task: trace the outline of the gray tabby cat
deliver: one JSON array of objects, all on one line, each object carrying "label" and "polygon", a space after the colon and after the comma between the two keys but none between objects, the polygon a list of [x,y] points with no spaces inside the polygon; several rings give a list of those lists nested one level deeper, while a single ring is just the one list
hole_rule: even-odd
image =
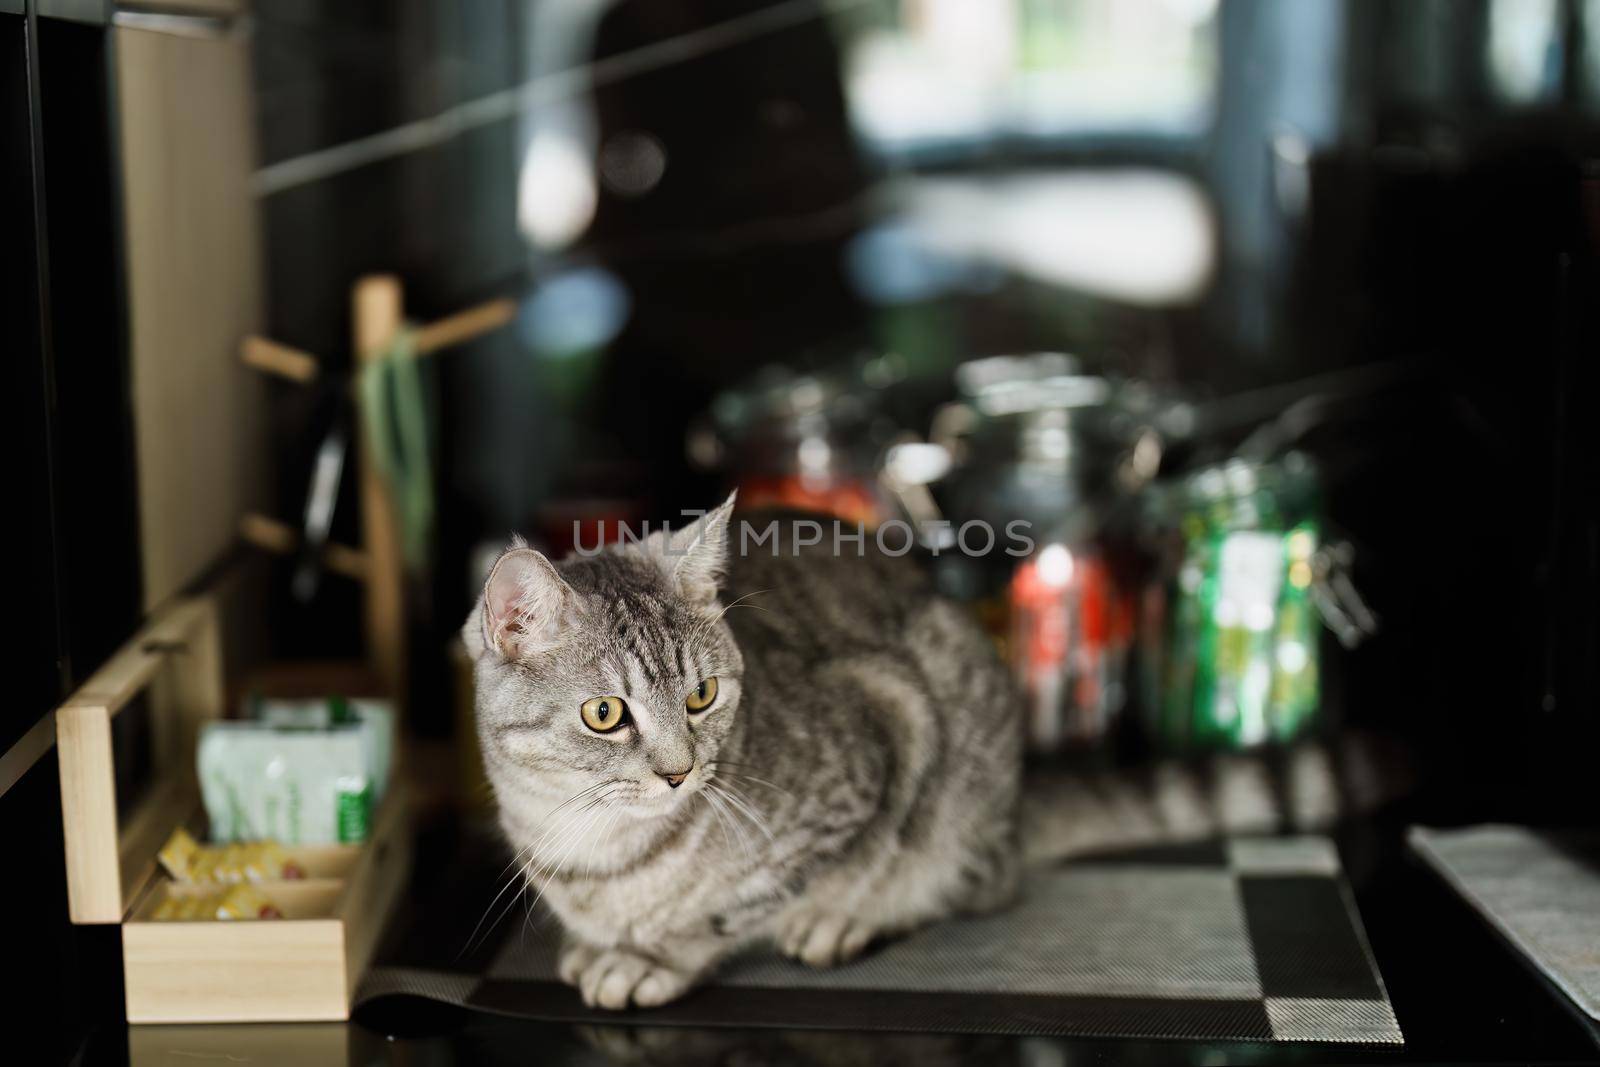
[{"label": "gray tabby cat", "polygon": [[733,499],[684,530],[555,564],[519,542],[500,557],[462,634],[476,661],[478,730],[486,768],[522,879],[552,907],[565,931],[558,972],[594,1007],[655,1006],[680,996],[734,952],[764,941],[809,964],[826,967],[852,958],[872,942],[954,914],[997,909],[1017,892],[1021,868],[1084,852],[1233,834],[1321,828],[1344,813],[1384,804],[1409,783],[1403,757],[1373,735],[1348,735],[1267,755],[1222,755],[1128,772],[1054,773],[1031,779],[1021,814],[1021,724],[1009,676],[968,614],[934,594],[917,565],[879,552],[872,541],[802,546],[784,519],[776,539],[762,539],[771,515],[730,524]]},{"label": "gray tabby cat", "polygon": [[741,530],[762,532],[770,516],[731,524],[732,499],[683,530],[555,564],[519,543],[500,557],[462,634],[476,661],[479,738],[502,824],[528,883],[553,908],[565,931],[558,972],[593,1007],[655,1006],[679,997],[732,953],[764,941],[811,965],[828,966],[857,956],[871,941],[958,913],[997,909],[1015,896],[1019,877],[1018,810],[1022,728],[1009,681],[988,640],[962,610],[936,596],[914,563],[878,552],[871,537],[835,556],[831,545],[797,546],[790,521],[781,520],[778,541],[740,546]]}]

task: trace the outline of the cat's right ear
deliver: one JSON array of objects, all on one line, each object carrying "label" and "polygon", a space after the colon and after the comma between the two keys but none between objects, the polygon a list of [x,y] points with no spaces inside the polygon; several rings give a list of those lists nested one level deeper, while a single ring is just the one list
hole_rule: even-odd
[{"label": "cat's right ear", "polygon": [[480,605],[462,631],[469,651],[474,658],[491,649],[506,659],[547,650],[558,645],[564,632],[575,624],[577,597],[544,555],[523,545],[516,545],[501,555],[489,574]]}]

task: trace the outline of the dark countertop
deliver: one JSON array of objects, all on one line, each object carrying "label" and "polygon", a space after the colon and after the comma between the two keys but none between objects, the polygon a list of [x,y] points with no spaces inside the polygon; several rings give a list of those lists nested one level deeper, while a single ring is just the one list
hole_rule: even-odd
[{"label": "dark countertop", "polygon": [[[537,1022],[486,1015],[409,999],[382,1000],[361,1010],[350,1025],[104,1028],[90,1044],[84,1063],[194,1063],[196,1057],[248,1058],[257,1062],[341,1062],[368,1064],[601,1064],[1017,1064],[1039,1067],[1073,1064],[1366,1063],[1600,1063],[1600,1033],[1403,846],[1404,815],[1399,813],[1344,828],[1336,835],[1368,935],[1407,1043],[1403,1048],[1192,1041],[1103,1040],[809,1031],[602,1027]],[[455,820],[441,820],[419,831],[415,882],[390,935],[459,946],[478,915],[462,913],[460,887],[484,878],[482,849],[461,847],[470,838]]]}]

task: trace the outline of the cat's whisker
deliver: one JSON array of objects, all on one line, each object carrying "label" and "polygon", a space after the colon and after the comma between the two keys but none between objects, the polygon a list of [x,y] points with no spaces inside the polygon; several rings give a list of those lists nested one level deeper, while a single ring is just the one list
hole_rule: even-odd
[{"label": "cat's whisker", "polygon": [[[491,923],[483,929],[482,937],[476,941],[471,939],[461,952],[462,956],[473,950],[497,928],[527,888],[524,878],[527,864],[522,864],[496,897],[496,902],[509,889],[515,886],[517,890]],[[494,906],[493,902],[485,912],[485,919]],[[479,927],[484,923],[480,918]]]},{"label": "cat's whisker", "polygon": [[552,862],[544,865],[538,870],[529,875],[528,884],[534,887],[535,891],[528,904],[527,910],[530,923],[534,910],[542,899],[545,891],[554,879],[555,871],[585,839],[582,834],[574,838],[567,851],[562,855],[560,863]]},{"label": "cat's whisker", "polygon": [[623,806],[618,804],[610,821],[606,824],[601,841],[600,850],[602,854],[614,830],[623,823],[625,812]]},{"label": "cat's whisker", "polygon": [[594,794],[608,786],[615,784],[615,780],[607,780],[591,786],[570,797],[548,813],[543,820],[544,830],[538,838],[518,851],[507,868],[516,863],[519,857],[526,853],[530,856],[536,855],[546,842],[566,826],[570,818],[555,819],[561,812],[572,804]]},{"label": "cat's whisker", "polygon": [[554,874],[552,863],[547,863],[527,875],[526,884],[534,890],[533,895],[528,900],[527,909],[527,918],[525,922],[530,921],[534,910],[542,898],[545,890],[553,879],[549,876]]},{"label": "cat's whisker", "polygon": [[719,756],[715,760],[711,761],[711,765],[720,768],[740,768],[761,767],[761,764],[754,764],[743,761],[730,760]]},{"label": "cat's whisker", "polygon": [[727,795],[720,789],[708,783],[707,792],[719,808],[722,808],[727,816],[727,825],[732,829],[734,837],[745,857],[747,864],[753,863],[753,855],[748,838],[728,805]]},{"label": "cat's whisker", "polygon": [[525,905],[524,920],[519,933],[523,944],[526,944],[528,934],[533,928],[534,902],[530,900],[525,890],[520,896]]},{"label": "cat's whisker", "polygon": [[[512,857],[496,876],[496,880],[503,878],[522,862],[532,845],[526,844],[516,850]],[[498,899],[498,895],[490,904],[491,909]],[[500,894],[505,893],[505,888],[501,888]],[[508,882],[507,887],[512,884]]]},{"label": "cat's whisker", "polygon": [[[558,819],[554,818],[572,804],[596,793],[607,786],[616,784],[614,780],[598,783],[579,792],[552,810],[545,820],[549,825],[538,839],[518,850],[501,874],[513,867],[518,868],[491,901],[478,921],[459,955],[463,956],[475,948],[480,930],[485,938],[498,925],[526,888],[530,869],[540,849],[552,837],[570,832],[581,815],[588,810],[589,804]],[[491,925],[485,928],[484,922],[509,890],[519,885],[523,888],[512,896]]]},{"label": "cat's whisker", "polygon": [[781,786],[760,777],[736,771],[727,771],[723,769],[724,765],[719,762],[712,765],[715,771],[725,779],[733,779],[739,781],[747,781],[765,786],[792,798],[793,793]]},{"label": "cat's whisker", "polygon": [[622,805],[618,804],[613,806],[597,838],[592,834],[590,848],[586,858],[583,877],[588,878],[592,876],[594,859],[597,853],[603,854],[605,842],[609,839],[610,833],[620,818],[623,811]]},{"label": "cat's whisker", "polygon": [[522,882],[525,864],[522,860],[523,855],[532,849],[533,845],[527,845],[520,848],[497,877],[503,877],[513,868],[517,868],[487,906],[468,938],[457,958],[461,958],[474,947],[474,942],[481,929],[487,937],[488,931],[493,929],[493,925],[498,925],[498,920],[485,931],[484,922],[507,891]]},{"label": "cat's whisker", "polygon": [[581,842],[590,826],[586,825],[585,816],[603,803],[609,794],[601,794],[576,811],[565,821],[563,830],[559,837],[551,842],[547,853],[539,857],[529,880],[540,877],[564,864],[574,844]]},{"label": "cat's whisker", "polygon": [[715,799],[708,787],[699,794],[704,797],[708,808],[712,813],[718,824],[726,845],[730,851],[734,848],[734,843],[720,809],[715,803]]},{"label": "cat's whisker", "polygon": [[[718,621],[729,611],[733,608],[741,605],[752,597],[773,591],[769,589],[762,589],[753,591],[742,596],[724,607],[719,613],[714,621]],[[759,605],[744,605],[748,607],[754,607],[764,611],[768,609]]]},{"label": "cat's whisker", "polygon": [[616,780],[612,779],[597,783],[583,790],[564,801],[545,815],[543,822],[547,824],[564,810],[574,803],[587,797],[591,797],[607,787],[616,784]]},{"label": "cat's whisker", "polygon": [[[549,882],[547,876],[563,865],[585,838],[587,829],[585,815],[604,802],[610,792],[601,792],[594,795],[582,806],[566,817],[559,839],[551,842],[551,857],[536,863],[532,858],[523,870],[524,890],[520,895],[525,904],[525,916],[521,932],[524,940],[532,926],[534,912]],[[528,886],[535,887],[536,893],[530,897],[525,891]],[[547,878],[543,886],[538,884],[539,878]]]},{"label": "cat's whisker", "polygon": [[[594,809],[614,793],[614,789],[606,790],[607,785],[618,785],[617,781],[605,781],[583,792],[592,793],[584,804],[567,816],[558,825],[552,825],[533,846],[533,854],[539,854],[547,843],[554,848],[560,838],[564,838],[576,821]],[[595,790],[605,790],[605,792],[595,792]],[[582,797],[573,797],[577,800]]]},{"label": "cat's whisker", "polygon": [[606,780],[594,784],[569,797],[550,811],[546,817],[546,821],[573,803],[606,787],[613,784],[615,780]]},{"label": "cat's whisker", "polygon": [[565,850],[573,840],[581,840],[585,816],[592,808],[587,805],[577,810],[564,820],[559,831],[549,842],[548,846],[535,850],[521,872],[525,883],[532,883],[548,869],[565,857]]},{"label": "cat's whisker", "polygon": [[620,822],[624,811],[621,804],[615,806],[607,820],[603,826],[597,842],[592,845],[585,869],[585,877],[593,875],[593,863],[596,855],[604,855],[606,846],[613,831]]},{"label": "cat's whisker", "polygon": [[775,838],[766,822],[732,783],[724,781],[723,786],[724,796],[741,812],[766,836],[769,842],[775,842]]},{"label": "cat's whisker", "polygon": [[583,871],[583,875],[586,879],[592,871],[592,866],[598,839],[604,827],[615,814],[614,810],[603,810],[596,820],[599,828],[598,833],[595,827],[591,827],[590,832],[586,834],[587,844],[579,865]]},{"label": "cat's whisker", "polygon": [[[497,877],[503,877],[537,849],[544,839],[542,834],[541,837],[523,845],[516,850],[512,857],[499,873]],[[546,816],[544,822],[548,823],[550,819],[568,805],[599,786],[595,786],[585,790],[570,798],[554,809]],[[490,907],[494,907],[492,901]]]},{"label": "cat's whisker", "polygon": [[750,845],[750,837],[737,817],[739,812],[733,805],[733,798],[723,789],[710,785],[709,790],[717,795],[717,804],[728,817],[728,823],[733,831],[733,837],[739,844],[739,851],[743,852],[745,864],[755,864],[755,852]]},{"label": "cat's whisker", "polygon": [[744,855],[747,867],[755,864],[755,850],[748,834],[729,803],[725,794],[719,793],[719,803],[724,809],[729,825],[733,832],[740,851]]},{"label": "cat's whisker", "polygon": [[606,804],[619,790],[611,790],[597,795],[593,800],[578,812],[574,820],[575,825],[565,834],[560,844],[552,848],[553,853],[557,847],[561,849],[560,853],[541,863],[537,870],[528,876],[528,882],[537,884],[540,879],[544,880],[542,885],[537,885],[537,891],[529,907],[530,917],[533,908],[537,906],[557,870],[567,866],[567,862],[587,840],[593,843],[593,824],[586,825],[580,817],[592,809]]},{"label": "cat's whisker", "polygon": [[[585,808],[574,813],[563,824],[563,830],[558,840],[552,843],[551,856],[544,858],[531,857],[519,872],[519,878],[525,891],[530,886],[541,892],[538,882],[547,870],[564,858],[565,853],[556,851],[571,842],[582,841],[582,816],[589,809]],[[527,913],[530,918],[538,898],[527,899],[524,891]]]},{"label": "cat's whisker", "polygon": [[[552,845],[552,856],[526,875],[526,883],[535,888],[535,893],[530,897],[524,892],[523,897],[526,903],[522,936],[524,940],[533,928],[534,914],[556,871],[566,866],[568,861],[585,841],[592,838],[593,820],[586,820],[584,816],[603,804],[611,794],[607,792],[597,795],[576,812],[570,820],[570,827],[559,842]],[[539,884],[539,879],[544,879],[543,884]]]}]

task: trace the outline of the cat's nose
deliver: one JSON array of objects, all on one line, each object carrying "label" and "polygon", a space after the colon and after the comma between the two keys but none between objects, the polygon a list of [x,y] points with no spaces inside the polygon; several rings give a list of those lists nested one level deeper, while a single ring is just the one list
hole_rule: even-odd
[{"label": "cat's nose", "polygon": [[666,781],[670,788],[677,789],[687,778],[694,768],[692,767],[680,773],[670,773],[658,772],[659,776]]}]

